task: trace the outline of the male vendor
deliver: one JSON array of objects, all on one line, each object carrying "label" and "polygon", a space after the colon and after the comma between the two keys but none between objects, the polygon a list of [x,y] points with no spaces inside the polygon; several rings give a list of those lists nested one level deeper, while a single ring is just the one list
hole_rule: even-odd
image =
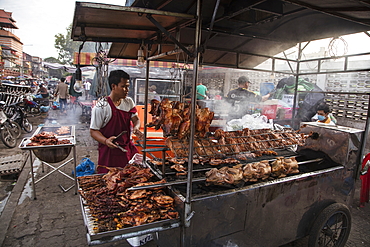
[{"label": "male vendor", "polygon": [[[122,70],[116,70],[110,72],[108,80],[111,91],[109,96],[100,100],[92,110],[90,130],[90,136],[100,143],[98,149],[99,153],[97,173],[106,173],[107,169],[99,166],[116,167],[124,167],[133,156],[134,154],[138,152],[131,139],[131,122],[132,124],[132,129],[134,134],[141,136],[140,127],[140,123],[134,101],[129,97],[127,97],[129,89],[129,75]],[[126,131],[116,140],[115,139],[122,131]]]}]

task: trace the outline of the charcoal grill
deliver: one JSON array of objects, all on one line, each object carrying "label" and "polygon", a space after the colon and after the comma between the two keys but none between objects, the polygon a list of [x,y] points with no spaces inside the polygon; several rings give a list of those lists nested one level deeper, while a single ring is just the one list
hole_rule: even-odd
[{"label": "charcoal grill", "polygon": [[[314,138],[307,139],[304,145],[296,149],[286,148],[274,149],[279,156],[290,157],[295,156],[299,164],[300,173],[282,178],[271,178],[265,181],[226,186],[209,186],[205,184],[204,172],[212,168],[208,165],[193,164],[193,182],[190,187],[192,195],[192,223],[189,228],[185,228],[188,232],[187,236],[193,236],[186,239],[187,246],[196,245],[204,246],[225,244],[231,239],[255,246],[278,246],[307,235],[310,226],[320,212],[333,203],[341,203],[348,206],[351,202],[354,191],[354,181],[357,155],[359,151],[362,130],[338,126],[334,127],[315,123],[303,123],[301,132],[307,134],[315,132]],[[152,167],[160,176],[168,179],[168,185],[175,194],[179,204],[180,212],[184,212],[187,204],[186,197],[189,186],[187,177],[178,177],[167,167],[157,166],[148,161],[148,165]],[[182,241],[178,238],[170,237],[176,234],[181,235],[180,229],[173,229],[158,234],[158,245],[163,246],[179,246]],[[262,160],[274,160],[277,156],[263,156],[255,159],[250,159],[242,162],[250,163]],[[129,190],[142,189],[146,187],[129,188]],[[273,229],[285,229],[275,233]]]},{"label": "charcoal grill", "polygon": [[[73,125],[63,127],[68,127],[69,132],[62,133],[58,133],[58,131],[62,126],[41,126],[37,128],[31,137],[25,138],[22,140],[19,146],[22,150],[28,150],[30,154],[30,160],[32,180],[33,192],[33,196],[36,200],[36,191],[35,186],[36,184],[52,174],[57,171],[66,177],[74,181],[74,184],[66,189],[61,185],[58,186],[65,192],[66,192],[75,187],[75,194],[77,194],[77,183],[75,175],[76,173],[76,153],[75,146],[76,142],[75,137],[75,126]],[[31,138],[38,134],[43,132],[53,132],[58,140],[69,140],[70,144],[49,145],[39,146],[27,146],[27,144],[31,142]],[[32,152],[41,162],[42,166],[42,172],[44,172],[44,165],[46,165],[52,169],[52,170],[40,178],[36,182],[34,177]],[[60,169],[66,165],[71,162],[73,162],[74,168],[74,175],[73,177],[60,170]],[[66,160],[69,155],[72,149],[73,151],[73,157],[67,160]],[[64,162],[56,166],[48,163],[61,163],[59,162]]]}]

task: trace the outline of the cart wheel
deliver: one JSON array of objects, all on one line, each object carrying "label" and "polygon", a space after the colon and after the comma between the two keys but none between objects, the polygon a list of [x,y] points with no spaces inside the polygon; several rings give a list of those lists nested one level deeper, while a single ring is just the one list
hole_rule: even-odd
[{"label": "cart wheel", "polygon": [[348,207],[343,204],[338,203],[334,203],[323,210],[319,215],[312,227],[309,235],[308,246],[316,247],[331,246],[339,247],[343,247],[348,239],[351,227],[351,215]]}]

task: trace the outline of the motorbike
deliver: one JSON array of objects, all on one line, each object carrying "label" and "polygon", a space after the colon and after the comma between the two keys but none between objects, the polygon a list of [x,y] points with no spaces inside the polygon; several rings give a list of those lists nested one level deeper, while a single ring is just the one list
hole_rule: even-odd
[{"label": "motorbike", "polygon": [[17,143],[17,139],[20,137],[21,133],[21,128],[19,124],[15,122],[12,122],[7,116],[4,111],[5,103],[4,101],[0,101],[0,138],[6,147],[12,148],[15,147]]},{"label": "motorbike", "polygon": [[40,114],[41,113],[40,108],[40,104],[33,100],[29,100],[27,97],[23,99],[24,103],[24,108],[25,112],[26,112],[34,116],[36,116]]},{"label": "motorbike", "polygon": [[31,133],[33,129],[33,127],[32,125],[27,118],[27,114],[26,111],[19,105],[23,102],[17,102],[19,103],[14,103],[10,105],[9,104],[10,110],[8,116],[12,122],[14,122],[18,123],[23,130],[28,133]]}]

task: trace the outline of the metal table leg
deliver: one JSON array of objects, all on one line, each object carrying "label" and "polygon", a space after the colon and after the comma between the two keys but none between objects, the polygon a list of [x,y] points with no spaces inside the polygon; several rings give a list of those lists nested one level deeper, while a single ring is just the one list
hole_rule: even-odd
[{"label": "metal table leg", "polygon": [[[75,194],[77,194],[77,188],[76,167],[76,148],[77,147],[73,146],[73,157],[56,167],[48,163],[41,160],[42,168],[45,164],[53,170],[49,172],[40,178],[36,181],[35,181],[33,169],[32,150],[30,150],[31,173],[32,179],[32,183],[34,199],[36,199],[36,190],[35,185],[42,180],[57,171],[68,178],[74,181],[73,185],[66,189],[61,185],[58,186],[64,191],[62,192],[66,192],[75,187]],[[73,160],[73,177],[60,170],[60,169],[66,165]]]},{"label": "metal table leg", "polygon": [[30,158],[31,174],[32,182],[33,196],[35,200],[36,198],[35,182],[34,176],[33,165],[32,153],[32,150],[29,150],[30,154]]},{"label": "metal table leg", "polygon": [[77,147],[73,146],[73,150],[74,162],[74,176],[73,176],[75,183],[75,195],[77,195],[77,184],[76,169],[76,148]]}]

